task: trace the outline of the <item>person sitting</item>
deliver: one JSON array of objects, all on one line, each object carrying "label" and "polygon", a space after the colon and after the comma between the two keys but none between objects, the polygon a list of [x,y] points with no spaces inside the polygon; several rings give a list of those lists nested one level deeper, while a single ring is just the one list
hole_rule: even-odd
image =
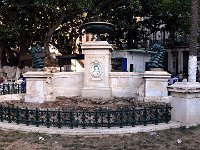
[{"label": "person sitting", "polygon": [[20,76],[18,80],[18,84],[22,85],[21,86],[21,91],[25,91],[26,85],[26,80],[22,73],[20,73]]}]

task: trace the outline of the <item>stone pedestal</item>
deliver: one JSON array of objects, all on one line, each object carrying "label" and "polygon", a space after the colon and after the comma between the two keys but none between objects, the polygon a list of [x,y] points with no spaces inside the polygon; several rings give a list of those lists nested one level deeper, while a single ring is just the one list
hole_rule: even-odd
[{"label": "stone pedestal", "polygon": [[140,75],[143,77],[143,83],[139,89],[138,94],[139,92],[139,96],[138,98],[139,100],[148,101],[167,102],[169,102],[167,86],[168,86],[168,79],[170,78],[170,74],[164,71],[146,71]]},{"label": "stone pedestal", "polygon": [[87,43],[82,45],[82,49],[84,54],[85,54],[84,65],[85,69],[84,74],[84,86],[82,90],[82,97],[86,97],[107,98],[111,97],[111,90],[109,86],[109,73],[111,70],[111,55],[112,45],[105,41],[92,41],[91,42],[87,42]]},{"label": "stone pedestal", "polygon": [[48,73],[50,72],[36,71],[31,71],[33,72],[28,72],[24,74],[24,76],[26,79],[26,89],[25,102],[42,103],[45,101],[50,101],[52,100],[53,92],[51,83],[51,79],[53,75],[54,74]]},{"label": "stone pedestal", "polygon": [[184,82],[176,82],[176,83],[168,87],[168,89],[171,93],[172,98],[171,102],[172,110],[171,114],[172,116],[172,120],[181,122],[183,126],[195,126],[200,124],[200,83]]}]

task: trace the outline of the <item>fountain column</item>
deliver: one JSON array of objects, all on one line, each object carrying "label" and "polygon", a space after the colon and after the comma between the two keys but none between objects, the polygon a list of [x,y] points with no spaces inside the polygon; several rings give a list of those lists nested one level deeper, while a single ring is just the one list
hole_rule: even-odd
[{"label": "fountain column", "polygon": [[84,73],[84,86],[82,90],[82,97],[93,98],[107,98],[111,97],[111,90],[109,84],[109,73],[111,70],[111,55],[112,45],[110,44],[106,41],[91,41],[84,44],[82,45],[82,49],[85,56],[84,63],[85,70]]}]

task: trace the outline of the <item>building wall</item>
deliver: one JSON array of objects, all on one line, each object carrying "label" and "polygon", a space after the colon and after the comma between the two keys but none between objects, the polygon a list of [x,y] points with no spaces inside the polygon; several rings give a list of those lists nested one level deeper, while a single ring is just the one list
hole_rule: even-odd
[{"label": "building wall", "polygon": [[130,71],[130,64],[133,64],[133,69],[134,67],[133,71],[136,72],[144,72],[145,70],[145,62],[148,62],[151,57],[151,56],[150,54],[140,53],[129,53],[131,54],[127,55],[127,65],[128,63],[127,67],[128,69],[126,70]]},{"label": "building wall", "polygon": [[112,51],[112,56],[113,60],[115,58],[127,58],[127,71],[130,72],[130,64],[133,64],[133,72],[144,72],[145,70],[145,62],[148,62],[151,57],[151,54],[150,53],[138,52],[132,52],[134,51],[130,52],[124,51],[125,52],[121,51],[114,51],[113,53]]},{"label": "building wall", "polygon": [[177,74],[181,71],[182,71],[187,74],[187,70],[188,58],[187,59],[188,55],[188,48],[186,47],[178,47],[180,48],[166,49],[166,50],[168,53],[168,71],[169,71],[173,74]]}]

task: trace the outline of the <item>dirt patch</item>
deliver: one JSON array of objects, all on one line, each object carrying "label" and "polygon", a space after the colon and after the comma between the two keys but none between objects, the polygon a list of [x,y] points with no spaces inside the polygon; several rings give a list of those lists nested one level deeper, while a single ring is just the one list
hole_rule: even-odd
[{"label": "dirt patch", "polygon": [[155,149],[164,150],[195,150],[200,149],[200,127],[193,127],[195,128],[184,129],[186,128],[173,129],[154,132],[145,133],[141,133],[126,135],[122,135],[100,136],[96,137],[84,136],[78,136],[56,135],[57,134],[51,135],[36,133],[29,133],[14,131],[4,131],[0,130],[0,150],[37,150],[35,149],[44,150],[151,150]]},{"label": "dirt patch", "polygon": [[40,104],[38,103],[33,103],[25,102],[24,100],[16,101],[5,101],[1,103],[3,106],[17,107],[22,108],[26,108],[33,109],[37,108],[42,109],[53,109],[72,110],[80,110],[84,109],[92,111],[96,109],[112,109],[123,108],[142,107],[162,107],[168,104],[164,103],[156,102],[146,102],[136,101],[135,99],[131,98],[120,98],[100,99],[88,99],[80,97],[73,97],[69,98],[65,97],[59,97],[55,100],[57,101],[49,102],[45,102]]}]

